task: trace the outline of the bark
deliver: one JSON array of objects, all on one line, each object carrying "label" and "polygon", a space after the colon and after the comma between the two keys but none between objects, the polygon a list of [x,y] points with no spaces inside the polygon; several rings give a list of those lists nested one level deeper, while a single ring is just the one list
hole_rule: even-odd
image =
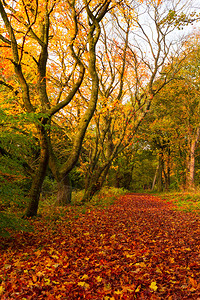
[{"label": "bark", "polygon": [[163,169],[163,155],[161,152],[159,155],[159,161],[158,176],[158,191],[161,192],[163,191],[163,181],[162,177]]},{"label": "bark", "polygon": [[153,191],[155,186],[158,174],[159,168],[159,164],[156,169],[153,181],[151,190]]},{"label": "bark", "polygon": [[54,152],[53,151],[52,146],[53,145],[49,144],[49,156],[50,154],[49,162],[49,166],[53,174],[53,175],[57,182],[57,202],[56,200],[57,205],[62,206],[64,206],[70,203],[71,203],[71,196],[72,190],[71,181],[68,173],[66,176],[62,177],[60,171],[60,165]]},{"label": "bark", "polygon": [[189,153],[187,161],[187,165],[186,182],[186,188],[189,189],[193,189],[195,184],[194,185],[195,169],[195,152],[197,144],[199,139],[200,133],[200,125],[197,129],[196,134],[196,136],[192,139],[191,140],[190,146]]},{"label": "bark", "polygon": [[171,150],[169,146],[168,147],[167,165],[167,171],[166,182],[165,187],[168,192],[170,185],[170,174],[171,170],[170,165],[170,160]]},{"label": "bark", "polygon": [[27,217],[32,217],[37,215],[38,206],[43,182],[45,177],[48,164],[49,155],[48,144],[48,137],[44,126],[42,126],[37,130],[40,131],[40,157],[38,169],[35,172],[30,191],[29,196],[30,201],[26,212],[25,215]]},{"label": "bark", "polygon": [[[165,153],[167,157],[165,161],[164,160],[164,156],[163,153],[161,159],[162,167],[162,172],[164,176],[164,187],[167,192],[169,190],[170,182],[170,150],[169,146],[167,146],[162,149],[165,150]],[[166,167],[166,171],[165,169]]]},{"label": "bark", "polygon": [[71,199],[72,189],[71,183],[69,175],[65,176],[59,183],[58,181],[58,186],[57,201],[57,205],[62,206],[64,206],[71,203]]},{"label": "bark", "polygon": [[83,204],[87,202],[91,201],[92,197],[99,191],[100,191],[101,187],[99,182],[98,181],[94,183],[92,183],[90,184],[85,192],[83,197],[81,201],[81,204]]},{"label": "bark", "polygon": [[100,191],[105,181],[111,165],[112,161],[107,161],[109,162],[104,163],[104,165],[100,167],[98,164],[98,161],[94,162],[93,163],[93,170],[92,172],[88,172],[87,176],[87,180],[85,186],[85,192],[83,198],[81,202],[84,203],[90,201],[95,194]]}]

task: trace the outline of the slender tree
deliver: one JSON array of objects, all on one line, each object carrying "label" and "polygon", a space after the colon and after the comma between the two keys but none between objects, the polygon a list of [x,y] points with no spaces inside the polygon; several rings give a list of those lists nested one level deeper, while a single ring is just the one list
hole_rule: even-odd
[{"label": "slender tree", "polygon": [[[176,43],[176,52],[173,47],[176,40],[168,40],[168,37],[175,29],[168,20],[170,4],[165,2],[159,3],[145,1],[138,7],[134,7],[134,15],[130,16],[129,10],[123,9],[121,17],[114,15],[115,24],[118,30],[118,38],[115,42],[115,46],[110,42],[110,38],[107,30],[104,31],[103,44],[103,55],[99,54],[99,65],[100,91],[99,95],[101,106],[98,107],[99,111],[96,115],[96,138],[91,139],[92,143],[88,148],[89,158],[86,177],[85,192],[83,202],[91,198],[94,193],[100,189],[104,182],[109,169],[113,161],[122,150],[129,145],[139,126],[149,110],[152,102],[155,95],[159,93],[165,85],[171,81],[180,68],[180,61],[174,59],[180,49]],[[162,73],[162,79],[159,81],[156,80]],[[141,17],[144,13],[147,23]],[[186,56],[182,53],[182,60]],[[168,64],[169,68],[165,68],[165,64]],[[178,13],[180,7],[176,7]],[[119,36],[123,37],[121,42]]]}]

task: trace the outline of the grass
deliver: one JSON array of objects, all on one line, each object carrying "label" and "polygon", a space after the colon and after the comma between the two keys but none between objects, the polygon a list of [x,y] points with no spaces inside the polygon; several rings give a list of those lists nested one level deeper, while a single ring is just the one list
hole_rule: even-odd
[{"label": "grass", "polygon": [[196,212],[200,214],[200,190],[195,190],[197,191],[185,192],[176,192],[166,193],[162,194],[162,198],[163,198],[168,201],[170,201],[174,204],[175,208],[174,209],[178,211],[192,212]]},{"label": "grass", "polygon": [[[111,187],[104,187],[101,191],[94,196],[90,202],[86,202],[84,205],[80,205],[80,203],[84,193],[84,189],[79,191],[75,190],[72,193],[72,203],[64,207],[57,207],[55,203],[56,203],[56,195],[47,198],[41,201],[40,204],[39,214],[43,216],[48,220],[56,221],[57,222],[62,221],[64,215],[66,221],[66,214],[69,214],[69,221],[72,219],[77,219],[81,215],[86,213],[94,208],[103,209],[109,208],[114,202],[116,198],[129,192],[124,189],[115,188]],[[174,205],[174,209],[178,211],[193,212],[200,213],[200,189],[192,192],[171,192],[159,194],[164,200],[172,202]]]},{"label": "grass", "polygon": [[[109,187],[106,187],[102,188],[100,192],[99,192],[94,196],[90,202],[85,203],[83,207],[87,207],[90,208],[96,206],[100,208],[104,208],[108,207],[113,204],[115,199],[119,196],[127,193],[128,191],[124,189],[120,188]],[[72,205],[79,205],[84,193],[83,189],[82,191],[72,193]]]},{"label": "grass", "polygon": [[84,190],[76,191],[76,190],[72,192],[72,200],[70,204],[66,206],[62,207],[56,207],[56,195],[53,195],[45,199],[41,199],[39,209],[39,215],[43,216],[48,220],[56,221],[57,222],[62,221],[63,217],[69,214],[69,222],[71,218],[78,219],[81,214],[85,214],[89,211],[95,208],[101,209],[105,209],[110,207],[114,202],[116,198],[127,193],[127,191],[121,188],[105,187],[98,193],[93,197],[91,201],[87,202],[82,205],[80,203],[84,193]]},{"label": "grass", "polygon": [[[73,219],[78,219],[80,215],[83,215],[95,208],[100,209],[104,209],[108,208],[113,204],[117,197],[128,193],[128,191],[124,189],[115,188],[111,187],[104,187],[100,192],[93,197],[91,201],[84,204],[85,205],[80,205],[81,200],[83,196],[84,192],[83,190],[79,191],[75,190],[72,193],[72,201],[69,205],[62,207],[56,206],[56,195],[53,193],[47,197],[40,200],[39,208],[38,213],[38,218],[43,218],[51,223],[57,224],[64,221],[69,223],[73,221]],[[164,200],[172,202],[175,210],[180,211],[200,213],[200,190],[189,192],[171,192],[159,194]],[[31,230],[28,225],[28,222],[24,222],[21,218],[22,212],[19,207],[17,209],[12,207],[12,204],[6,211],[0,212],[0,235],[2,236],[6,235],[13,230],[20,230],[27,231]]]},{"label": "grass", "polygon": [[[78,219],[80,215],[86,214],[90,210],[94,209],[94,207],[100,209],[107,208],[114,203],[114,201],[118,196],[126,193],[125,189],[121,189],[105,187],[97,194],[93,197],[91,201],[84,204],[85,205],[80,205],[81,200],[85,191],[80,191],[74,190],[72,193],[72,200],[71,204],[65,206],[59,207],[56,204],[56,195],[54,192],[47,194],[40,199],[38,213],[35,219],[42,220],[42,219],[46,220],[49,225],[52,226],[64,221],[67,223],[72,221],[74,219]],[[22,216],[24,212],[26,205],[26,199],[20,199],[19,203],[24,205],[18,205],[18,202],[11,201],[8,206],[4,207],[2,202],[2,209],[0,201],[0,236],[10,236],[15,231],[32,231],[33,229],[29,224],[28,220],[22,220]]]}]

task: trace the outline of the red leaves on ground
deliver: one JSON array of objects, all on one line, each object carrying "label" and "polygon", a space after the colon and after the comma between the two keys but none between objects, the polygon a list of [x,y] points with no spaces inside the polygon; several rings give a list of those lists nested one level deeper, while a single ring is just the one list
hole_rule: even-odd
[{"label": "red leaves on ground", "polygon": [[69,222],[69,214],[62,218],[62,222],[54,222],[54,226],[48,227],[43,220],[34,221],[37,229],[36,233],[19,233],[9,245],[1,251],[0,264],[0,291],[1,299],[91,299],[95,300],[134,299],[166,299],[170,300],[183,299],[200,299],[200,238],[199,215],[188,213],[173,211],[171,204],[153,196],[138,194],[122,196],[109,209],[101,210],[94,209]]}]

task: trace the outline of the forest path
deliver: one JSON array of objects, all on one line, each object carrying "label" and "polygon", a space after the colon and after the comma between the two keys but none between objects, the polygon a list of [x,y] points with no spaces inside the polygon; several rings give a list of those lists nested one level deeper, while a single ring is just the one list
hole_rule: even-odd
[{"label": "forest path", "polygon": [[19,234],[11,246],[2,252],[0,264],[0,274],[1,282],[0,289],[1,299],[86,299],[99,300],[132,299],[164,299],[173,300],[191,299],[200,300],[200,218],[197,214],[174,211],[171,203],[154,196],[145,194],[130,194],[121,197],[109,208],[101,210],[97,209],[89,210],[77,218],[72,219],[68,216],[64,216],[49,227],[43,222],[37,221],[37,231],[31,234]]}]

